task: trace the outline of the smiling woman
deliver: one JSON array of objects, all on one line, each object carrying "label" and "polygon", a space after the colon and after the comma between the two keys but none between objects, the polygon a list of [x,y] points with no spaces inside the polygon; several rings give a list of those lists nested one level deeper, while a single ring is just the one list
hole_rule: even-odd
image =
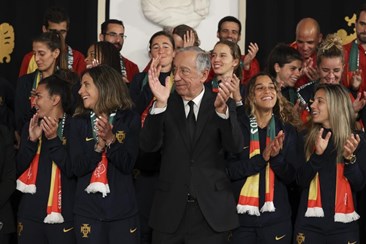
[{"label": "smiling woman", "polygon": [[117,240],[122,243],[131,244],[139,243],[140,230],[137,209],[132,180],[132,172],[138,152],[138,138],[140,127],[139,116],[132,109],[132,103],[126,83],[121,82],[122,76],[119,72],[106,65],[100,65],[86,70],[82,76],[79,93],[84,103],[78,107],[71,126],[72,136],[69,141],[73,145],[70,149],[73,173],[78,177],[75,207],[75,228],[83,230],[75,233],[79,243],[113,243]]},{"label": "smiling woman", "polygon": [[[159,149],[157,152],[147,153],[139,150],[139,154],[135,168],[136,173],[135,184],[137,198],[140,216],[142,243],[151,243],[152,231],[148,224],[151,206],[153,199],[153,194],[157,180],[160,166],[161,153]],[[152,60],[148,66],[159,67],[158,81],[162,84],[169,82],[173,83],[172,64],[175,53],[175,44],[172,36],[166,32],[160,31],[153,34],[149,41],[149,55]],[[145,71],[140,73],[135,76],[130,87],[130,92],[132,99],[135,104],[135,109],[141,117],[141,123],[143,124],[154,99],[154,97],[148,84],[148,72]]]},{"label": "smiling woman", "polygon": [[356,195],[365,185],[366,168],[363,162],[366,157],[364,134],[355,130],[355,115],[349,95],[345,88],[338,84],[322,84],[318,85],[315,91],[314,101],[311,106],[311,114],[312,118],[309,129],[305,138],[305,149],[306,163],[302,164],[296,175],[297,182],[302,189],[301,197],[295,227],[294,238],[306,238],[306,242],[316,243],[359,243],[358,209]]},{"label": "smiling woman", "polygon": [[56,243],[56,239],[61,243],[75,243],[75,237],[73,232],[64,233],[57,235],[54,233],[60,233],[61,229],[68,229],[73,227],[73,218],[74,196],[76,182],[71,171],[71,162],[66,149],[69,137],[70,119],[68,112],[70,108],[71,85],[67,82],[54,75],[41,80],[35,92],[34,104],[37,112],[24,127],[21,138],[20,148],[17,157],[16,167],[19,177],[17,180],[17,190],[23,192],[18,211],[18,243],[28,244],[35,240],[42,242]]},{"label": "smiling woman", "polygon": [[[245,102],[245,106],[240,105],[237,107],[239,120],[245,140],[244,148],[241,153],[229,157],[230,162],[226,168],[231,180],[237,202],[237,211],[240,221],[240,227],[233,231],[231,243],[238,244],[246,241],[253,244],[260,243],[268,244],[281,240],[281,243],[291,243],[292,228],[291,215],[291,207],[288,194],[288,186],[294,181],[295,172],[301,162],[302,148],[297,147],[300,138],[296,129],[299,124],[299,119],[292,114],[291,105],[283,99],[278,89],[278,85],[267,73],[260,73],[250,78],[247,89],[248,93]],[[259,237],[256,233],[259,228],[263,234]]]}]

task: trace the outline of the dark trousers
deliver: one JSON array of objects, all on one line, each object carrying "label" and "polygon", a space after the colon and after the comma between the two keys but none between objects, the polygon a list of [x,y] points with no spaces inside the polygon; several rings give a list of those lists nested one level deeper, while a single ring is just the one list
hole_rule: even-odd
[{"label": "dark trousers", "polygon": [[241,244],[245,243],[258,244],[276,244],[274,243],[283,244],[290,244],[292,239],[292,225],[291,220],[287,220],[289,221],[282,222],[275,224],[267,226],[261,227],[242,227],[242,226],[232,232],[231,244]]},{"label": "dark trousers", "polygon": [[336,244],[359,244],[359,235],[358,231],[350,232],[346,232],[337,234],[329,235],[324,235],[324,234],[297,228],[295,227],[293,244],[305,244],[309,243],[314,244],[325,244],[329,243]]},{"label": "dark trousers", "polygon": [[110,221],[106,222],[84,217],[76,215],[74,223],[75,223],[76,236],[78,244],[140,244],[140,231],[139,220],[137,215],[126,219],[114,221]]},{"label": "dark trousers", "polygon": [[158,181],[158,173],[154,173],[148,174],[140,173],[135,179],[135,185],[136,197],[139,211],[141,230],[141,244],[151,244],[152,240],[152,229],[148,224],[150,213],[151,208],[156,188],[156,185]]},{"label": "dark trousers", "polygon": [[203,244],[207,243],[212,244],[224,244],[229,243],[229,236],[230,232],[215,232],[209,225],[205,219],[199,206],[197,202],[191,202],[187,204],[184,216],[179,226],[177,231],[174,233],[165,233],[154,230],[153,233],[153,244]]},{"label": "dark trousers", "polygon": [[48,224],[40,222],[35,222],[35,221],[18,218],[18,225],[17,229],[18,233],[18,244],[35,244],[33,243],[42,244],[66,244],[64,243],[72,244],[76,243],[75,236],[74,228],[72,222],[68,222],[59,224]]}]

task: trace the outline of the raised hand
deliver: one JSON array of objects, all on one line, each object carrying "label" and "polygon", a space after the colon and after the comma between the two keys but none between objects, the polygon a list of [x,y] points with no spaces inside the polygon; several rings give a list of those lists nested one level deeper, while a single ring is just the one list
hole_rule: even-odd
[{"label": "raised hand", "polygon": [[330,137],[331,137],[331,132],[328,132],[324,139],[322,136],[324,129],[325,128],[321,128],[318,133],[317,138],[316,136],[315,147],[315,153],[318,155],[322,155],[326,149],[328,145]]},{"label": "raised hand", "polygon": [[249,71],[252,60],[256,57],[257,52],[259,51],[259,47],[258,47],[257,43],[254,43],[250,42],[248,50],[248,52],[245,56],[243,61],[244,63],[244,69]]},{"label": "raised hand", "polygon": [[170,77],[166,78],[165,86],[163,86],[160,82],[159,78],[161,67],[158,65],[160,58],[159,56],[156,60],[154,57],[148,72],[148,79],[150,88],[156,100],[155,106],[158,108],[162,108],[166,106],[168,98],[169,98],[172,85],[170,81]]},{"label": "raised hand", "polygon": [[56,118],[46,117],[44,117],[41,122],[40,125],[40,126],[44,132],[45,133],[45,137],[50,140],[51,139],[53,139],[57,137],[58,121]]},{"label": "raised hand", "polygon": [[42,129],[38,122],[39,121],[39,117],[37,113],[35,114],[34,114],[30,121],[29,126],[29,140],[35,142],[39,139],[42,134]]},{"label": "raised hand", "polygon": [[358,69],[352,72],[351,85],[350,83],[351,88],[355,91],[358,91],[360,86],[362,82],[362,70],[360,69]]},{"label": "raised hand", "polygon": [[195,42],[195,36],[192,30],[187,30],[183,37],[183,47],[186,47],[193,46]]},{"label": "raised hand", "polygon": [[357,113],[365,106],[366,102],[366,93],[364,90],[363,95],[365,96],[361,97],[361,92],[358,93],[356,98],[353,102],[352,105],[355,112],[356,113]]},{"label": "raised hand", "polygon": [[310,58],[309,58],[303,63],[303,67],[302,70],[303,74],[307,76],[311,81],[318,80],[319,76],[316,68],[314,67],[313,66],[313,60]]},{"label": "raised hand", "polygon": [[359,135],[356,134],[356,135],[352,133],[347,139],[347,140],[344,146],[343,157],[346,159],[350,158],[354,153],[360,141],[360,139]]}]

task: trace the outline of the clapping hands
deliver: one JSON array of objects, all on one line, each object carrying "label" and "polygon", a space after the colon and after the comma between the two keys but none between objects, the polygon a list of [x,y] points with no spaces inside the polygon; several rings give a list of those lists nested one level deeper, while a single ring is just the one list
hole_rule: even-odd
[{"label": "clapping hands", "polygon": [[262,154],[263,157],[265,161],[269,161],[270,157],[274,157],[278,155],[283,146],[284,138],[285,140],[285,135],[283,131],[281,130],[273,140],[267,145]]}]

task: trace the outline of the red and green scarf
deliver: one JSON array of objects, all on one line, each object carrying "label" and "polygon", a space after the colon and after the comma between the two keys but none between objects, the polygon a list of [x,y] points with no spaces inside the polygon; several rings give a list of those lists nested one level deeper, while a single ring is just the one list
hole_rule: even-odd
[{"label": "red and green scarf", "polygon": [[[352,191],[349,183],[347,179],[344,175],[344,163],[342,162],[336,164],[336,189],[335,206],[335,210],[334,221],[337,222],[347,223],[358,220],[361,217],[355,212]],[[310,184],[308,198],[308,206],[304,217],[324,217],[324,212],[322,206],[322,201],[320,187],[319,173],[316,173]]]},{"label": "red and green scarf", "polygon": [[[51,177],[49,195],[47,205],[47,215],[44,220],[44,223],[52,224],[57,223],[63,223],[64,219],[62,215],[62,197],[61,176],[61,172],[59,168],[53,160],[52,162]],[[42,142],[41,138],[39,138],[38,146],[36,154],[33,159],[29,167],[17,180],[17,190],[18,190],[24,193],[28,193],[32,194],[36,193],[36,183]],[[63,141],[63,133],[66,117],[65,113],[60,123],[59,121],[57,134],[61,141]]]},{"label": "red and green scarf", "polygon": [[[259,207],[259,189],[260,173],[256,174],[248,177],[245,182],[241,190],[237,207],[237,212],[240,214],[248,213],[249,215],[253,215],[260,216]],[[274,181],[275,177],[274,173],[270,167],[270,163],[267,162],[265,173],[265,202],[260,211],[263,212],[274,212],[275,209],[273,201],[274,197]],[[253,157],[261,154],[260,149],[259,134],[258,125],[255,117],[253,115],[250,119],[250,137],[249,154],[249,158]],[[270,141],[274,139],[276,134],[275,131],[275,120],[273,115],[268,126],[267,131],[266,144],[268,145]]]},{"label": "red and green scarf", "polygon": [[[110,189],[109,187],[107,175],[108,165],[108,161],[105,150],[103,150],[101,160],[96,167],[93,172],[89,184],[85,190],[88,193],[95,193],[99,192],[102,193],[102,198],[106,197],[109,192],[110,194]],[[96,114],[93,112],[90,113],[90,118],[93,131],[93,136],[94,140],[98,143],[98,139],[96,127]],[[109,123],[113,125],[114,118],[116,114],[115,112],[110,114],[109,119]]]}]

